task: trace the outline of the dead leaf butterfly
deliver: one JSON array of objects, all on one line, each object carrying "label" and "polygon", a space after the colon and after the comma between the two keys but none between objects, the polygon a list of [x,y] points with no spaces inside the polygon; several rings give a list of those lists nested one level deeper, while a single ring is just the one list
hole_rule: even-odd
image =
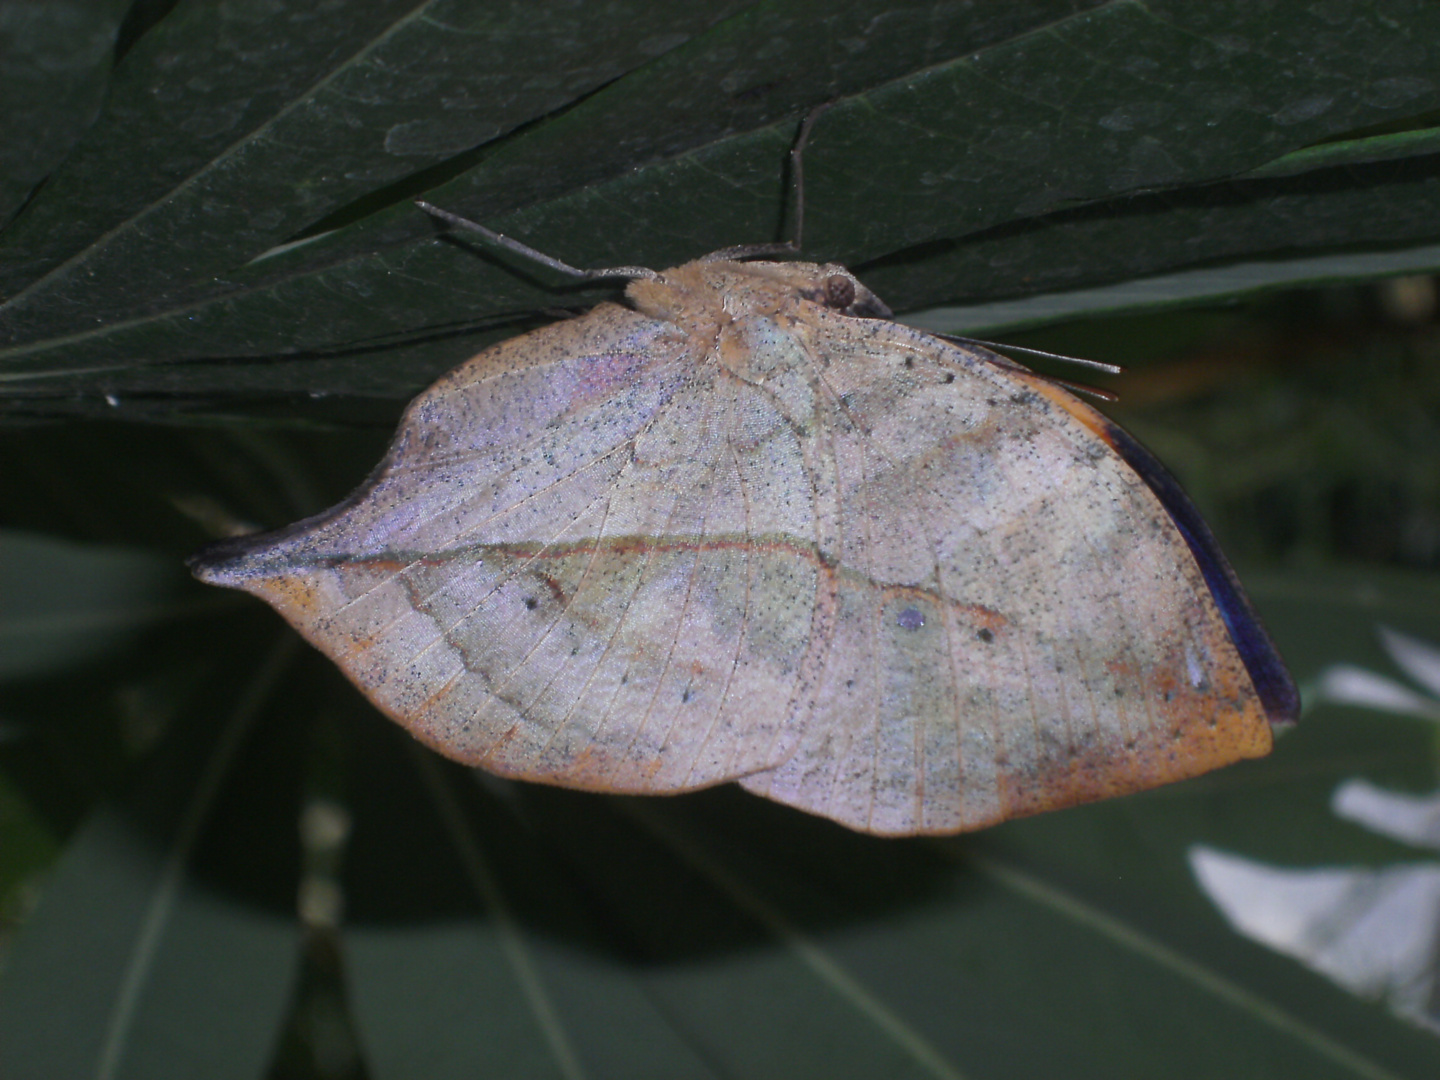
[{"label": "dead leaf butterfly", "polygon": [[507,776],[602,792],[676,793],[734,780],[752,792],[875,834],[950,833],[1167,783],[1270,751],[1272,724],[1293,720],[1299,704],[1293,682],[1204,523],[1166,471],[1123,430],[1055,384],[996,354],[891,322],[887,307],[842,266],[750,260],[792,245],[725,251],[659,273],[634,266],[576,275],[630,277],[626,298],[484,350],[414,400],[381,467],[339,507],[281,530],[213,544],[190,561],[198,578],[261,596],[336,663],[379,709],[444,755]]}]

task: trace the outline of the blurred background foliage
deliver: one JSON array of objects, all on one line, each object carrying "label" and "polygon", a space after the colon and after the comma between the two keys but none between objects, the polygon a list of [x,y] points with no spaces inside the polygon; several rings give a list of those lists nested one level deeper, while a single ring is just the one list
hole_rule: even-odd
[{"label": "blurred background foliage", "polygon": [[[0,728],[0,1075],[8,1077],[795,1076],[1436,1075],[1435,1004],[1396,1011],[1398,973],[1354,985],[1237,933],[1191,868],[1201,846],[1284,868],[1429,869],[1434,849],[1339,817],[1332,796],[1355,777],[1416,800],[1437,788],[1432,684],[1381,645],[1380,624],[1440,642],[1440,337],[1434,277],[1440,258],[1440,11],[1436,3],[808,2],[729,3],[0,3]],[[1307,716],[1271,757],[1165,790],[938,842],[866,839],[726,788],[671,800],[608,799],[477,778],[411,745],[258,604],[190,582],[181,560],[205,540],[242,525],[277,526],[337,501],[377,462],[407,396],[484,345],[614,293],[558,285],[436,229],[408,203],[419,194],[581,265],[671,263],[785,230],[785,154],[803,114],[829,100],[807,159],[807,256],[846,262],[907,320],[1125,365],[1112,412],[1178,474],[1232,556],[1306,692]],[[1325,674],[1342,664],[1412,687],[1408,714],[1325,697]],[[1433,953],[1398,988],[1424,1001]],[[1357,900],[1315,934],[1339,941]]]}]

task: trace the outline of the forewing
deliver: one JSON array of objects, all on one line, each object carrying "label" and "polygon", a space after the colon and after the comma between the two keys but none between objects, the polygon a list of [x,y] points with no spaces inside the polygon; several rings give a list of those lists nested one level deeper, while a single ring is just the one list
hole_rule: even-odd
[{"label": "forewing", "polygon": [[382,710],[448,756],[509,775],[601,790],[655,792],[702,786],[776,765],[795,749],[789,718],[819,667],[810,645],[817,567],[798,438],[767,400],[700,362],[674,328],[613,304],[500,345],[459,368],[412,403],[386,461],[361,490],[335,510],[280,532],[220,545],[200,554],[196,571],[207,580],[246,589],[264,598],[337,663]]},{"label": "forewing", "polygon": [[819,392],[811,468],[818,506],[832,506],[830,570],[819,599],[832,608],[833,641],[796,753],[777,768],[744,779],[747,789],[861,829],[886,834],[966,831],[1016,816],[1159,785],[1268,751],[1271,737],[1263,706],[1196,561],[1168,512],[1104,437],[1104,418],[1042,379],[900,325],[817,313],[809,339]]}]

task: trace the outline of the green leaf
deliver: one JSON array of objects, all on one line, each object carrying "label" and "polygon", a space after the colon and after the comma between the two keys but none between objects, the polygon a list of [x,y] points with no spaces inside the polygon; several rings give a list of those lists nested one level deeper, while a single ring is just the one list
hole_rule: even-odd
[{"label": "green leaf", "polygon": [[347,863],[346,892],[350,920],[344,934],[349,994],[369,1069],[374,1077],[464,1077],[481,1071],[524,1076],[705,1076],[709,1071],[624,957],[613,956],[615,941],[552,849],[476,789],[472,777],[422,750],[395,729],[375,722],[356,726],[350,744],[356,790],[378,793],[355,802],[356,826]]},{"label": "green leaf", "polygon": [[[371,2],[360,5],[182,5],[142,40],[121,65],[92,136],[6,239],[9,315],[22,327],[61,326],[81,304],[92,323],[144,306],[161,292],[183,290],[237,265],[345,202],[515,129],[620,75],[725,14],[726,4],[705,8],[636,2],[594,12],[559,2],[498,11],[491,6],[445,0]],[[637,20],[650,25],[646,36],[626,32]],[[45,319],[43,312],[63,313],[58,323]]]},{"label": "green leaf", "polygon": [[33,676],[80,665],[130,638],[138,629],[216,608],[215,598],[197,594],[175,563],[151,552],[100,549],[65,543],[52,538],[0,530],[0,589],[7,601],[0,619],[0,681],[22,675]]},{"label": "green leaf", "polygon": [[[673,264],[733,243],[771,239],[782,226],[784,162],[800,113],[833,98],[807,149],[806,253],[856,264],[897,309],[1127,281],[1206,263],[1389,252],[1349,276],[1425,267],[1439,233],[1433,139],[1376,135],[1379,126],[1423,129],[1440,96],[1424,42],[1440,34],[1435,7],[1401,1],[1342,20],[1311,4],[1055,3],[1010,4],[1002,15],[924,5],[777,0],[693,20],[670,5],[583,6],[523,17],[535,50],[514,49],[516,29],[455,0],[407,9],[369,4],[362,19],[333,12],[303,34],[282,20],[211,19],[182,6],[144,38],[119,67],[108,113],[0,241],[14,276],[0,315],[0,376],[11,413],[244,410],[308,394],[346,401],[399,398],[541,310],[595,301],[604,290],[547,288],[527,270],[443,236],[407,200],[420,192],[578,265]],[[604,70],[566,59],[569,46],[631,41]],[[1267,286],[1314,276],[1301,264],[1268,276]],[[1254,289],[1253,274],[1206,289]],[[1348,152],[1320,152],[1317,144],[1348,138]],[[193,118],[177,132],[165,119],[174,110]]]},{"label": "green leaf", "polygon": [[[1039,262],[1042,251],[1050,262],[1032,273],[1026,284],[1050,292],[915,312],[904,321],[940,332],[1020,326],[1072,318],[1096,311],[1114,313],[1230,298],[1264,290],[1350,283],[1398,274],[1424,273],[1440,265],[1440,245],[1411,243],[1427,233],[1419,218],[1440,210],[1436,165],[1440,151],[1440,128],[1328,144],[1288,155],[1239,179],[1162,195],[1137,195],[1115,204],[1050,215],[1032,227],[966,243],[949,243],[918,265],[878,265],[868,276],[881,290],[908,291],[923,300],[933,279],[967,282],[971,295],[993,290],[996,263],[1014,259],[1023,264]],[[1354,222],[1362,221],[1375,250],[1289,256],[1289,252],[1319,248],[1353,235]],[[1193,268],[1158,274],[1175,264],[1175,252],[1183,252]],[[1088,283],[1109,280],[1122,283],[1084,288]]]},{"label": "green leaf", "polygon": [[[257,1076],[268,1059],[295,969],[298,941],[293,912],[295,791],[272,766],[296,759],[292,740],[273,722],[258,742],[251,731],[267,709],[298,643],[288,636],[267,657],[256,658],[225,717],[207,711],[180,724],[121,798],[95,812],[69,844],[40,903],[8,957],[0,997],[0,1066],[7,1077],[94,1076],[98,1077]],[[292,831],[275,836],[287,805]],[[255,847],[257,830],[266,846]]]},{"label": "green leaf", "polygon": [[110,73],[117,33],[130,4],[125,0],[93,2],[13,3],[0,4],[0,98],[7,104],[0,116],[0,222],[6,221],[18,210],[34,187],[60,163],[98,111]]},{"label": "green leaf", "polygon": [[[4,952],[11,930],[25,917],[38,894],[38,886],[41,872],[54,862],[59,852],[58,838],[5,776],[0,775],[0,955]],[[0,742],[7,741],[14,733],[0,726]]]}]

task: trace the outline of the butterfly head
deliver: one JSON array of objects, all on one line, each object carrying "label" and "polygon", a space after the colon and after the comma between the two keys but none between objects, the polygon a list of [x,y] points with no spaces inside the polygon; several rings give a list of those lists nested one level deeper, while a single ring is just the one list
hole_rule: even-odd
[{"label": "butterfly head", "polygon": [[796,303],[811,304],[855,318],[889,318],[892,312],[880,299],[841,265],[794,262],[699,260],[661,272],[655,279],[634,279],[626,291],[629,298],[641,312],[671,321],[684,314],[732,312],[739,305],[750,311],[778,311]]}]

